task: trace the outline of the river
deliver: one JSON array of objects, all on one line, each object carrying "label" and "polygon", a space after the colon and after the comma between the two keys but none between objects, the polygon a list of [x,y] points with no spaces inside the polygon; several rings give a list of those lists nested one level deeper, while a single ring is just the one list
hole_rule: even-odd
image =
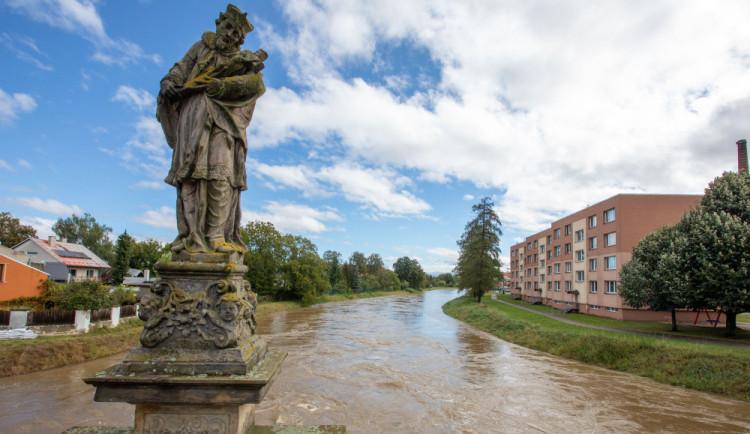
[{"label": "river", "polygon": [[[453,290],[440,290],[417,294],[327,304],[265,316],[260,320],[259,329],[271,348],[289,351],[280,376],[256,411],[256,423],[263,425],[282,424],[345,424],[350,432],[653,432],[750,432],[750,404],[720,396],[661,384],[637,376],[610,371],[516,346],[475,330],[443,314],[440,306],[457,295]],[[0,379],[0,431],[28,433],[58,432],[73,425],[132,425],[133,407],[127,404],[93,403],[93,389],[79,379],[115,363],[122,355],[70,367],[28,375]]]}]

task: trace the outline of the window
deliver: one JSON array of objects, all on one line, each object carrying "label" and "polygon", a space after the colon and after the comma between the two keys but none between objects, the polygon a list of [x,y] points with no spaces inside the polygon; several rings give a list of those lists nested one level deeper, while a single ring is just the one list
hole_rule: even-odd
[{"label": "window", "polygon": [[612,270],[616,269],[616,257],[614,256],[604,257],[605,263],[605,269],[608,270]]},{"label": "window", "polygon": [[565,305],[568,306],[573,306],[573,303],[571,302],[565,302]]},{"label": "window", "polygon": [[571,281],[567,281],[565,282],[566,292],[570,292],[572,289],[572,283]]},{"label": "window", "polygon": [[527,268],[527,276],[531,276],[532,270],[530,267],[528,270]]},{"label": "window", "polygon": [[565,266],[566,273],[570,273],[572,270],[572,264],[571,262],[567,262],[566,261]]},{"label": "window", "polygon": [[560,229],[555,229],[554,233],[554,237],[555,239],[559,239],[561,235],[559,234],[561,234]]},{"label": "window", "polygon": [[585,258],[584,251],[582,250],[577,250],[576,253],[576,262],[583,262]]},{"label": "window", "polygon": [[547,258],[550,259],[552,258],[552,251],[549,251],[547,255]]},{"label": "window", "polygon": [[616,244],[616,234],[617,233],[613,232],[612,233],[608,233],[604,235],[604,245],[605,247],[610,246],[612,246]]},{"label": "window", "polygon": [[548,266],[548,274],[552,274],[552,266]]},{"label": "window", "polygon": [[538,282],[534,282],[534,287],[535,291],[537,289],[539,289],[539,287]]},{"label": "window", "polygon": [[565,234],[566,236],[571,234],[571,232],[572,228],[570,224],[569,224],[565,226]]},{"label": "window", "polygon": [[72,277],[76,277],[76,271],[75,269],[71,269],[70,272],[70,276]]},{"label": "window", "polygon": [[543,274],[541,274],[540,279],[540,280],[543,284],[545,281],[545,275]]},{"label": "window", "polygon": [[605,281],[605,285],[606,291],[604,291],[608,294],[616,294],[617,292],[616,283],[618,282],[614,281]]},{"label": "window", "polygon": [[609,223],[613,221],[615,221],[615,210],[613,207],[612,209],[606,210],[604,213],[604,223]]},{"label": "window", "polygon": [[580,231],[576,231],[575,236],[575,240],[576,242],[580,242],[584,240],[584,231],[582,230],[578,230]]},{"label": "window", "polygon": [[534,248],[537,248],[538,246],[538,241],[534,241]]},{"label": "window", "polygon": [[596,249],[597,247],[597,237],[592,237],[590,238],[589,239],[589,249],[592,250]]},{"label": "window", "polygon": [[588,224],[589,228],[593,228],[596,227],[597,223],[596,215],[595,215],[588,217]]},{"label": "window", "polygon": [[547,236],[547,244],[551,244],[551,236]]},{"label": "window", "polygon": [[572,251],[572,247],[571,243],[566,243],[565,246],[565,252],[566,254],[570,254]]},{"label": "window", "polygon": [[533,262],[537,262],[538,260],[538,254],[534,254],[533,258]]},{"label": "window", "polygon": [[561,286],[560,281],[556,281],[554,282],[555,284],[555,291],[559,291],[561,290]]},{"label": "window", "polygon": [[90,279],[94,277],[94,270],[86,270],[86,276],[89,280]]},{"label": "window", "polygon": [[584,271],[576,271],[576,281],[579,282],[583,282],[584,280]]},{"label": "window", "polygon": [[6,266],[8,264],[0,264],[0,282],[5,282],[5,278]]},{"label": "window", "polygon": [[590,259],[590,271],[595,271],[598,269],[597,258],[592,258],[594,259]]},{"label": "window", "polygon": [[556,263],[555,265],[554,263],[554,270],[555,274],[560,274],[561,270],[560,263]]},{"label": "window", "polygon": [[530,263],[528,264],[532,263],[532,256],[529,255],[527,258],[527,263]]},{"label": "window", "polygon": [[593,310],[600,310],[601,308],[601,306],[597,305],[592,305],[589,307]]},{"label": "window", "polygon": [[527,289],[529,289],[530,291],[531,287],[531,282],[527,282]]},{"label": "window", "polygon": [[515,257],[517,252],[517,250],[512,250],[511,253],[511,257]]},{"label": "window", "polygon": [[611,312],[618,312],[619,310],[618,308],[610,307],[606,307],[606,311]]},{"label": "window", "polygon": [[542,245],[540,248],[541,253],[544,254],[545,252],[545,245]]},{"label": "window", "polygon": [[554,284],[550,281],[549,283],[548,281],[548,290],[550,290],[551,292],[552,288],[552,284]]},{"label": "window", "polygon": [[562,301],[558,300],[555,300],[555,304],[562,304]]},{"label": "window", "polygon": [[598,282],[596,281],[590,281],[590,292],[593,293],[597,293],[598,291]]},{"label": "window", "polygon": [[540,262],[540,263],[542,270],[545,266],[545,261],[543,258]]},{"label": "window", "polygon": [[535,276],[538,275],[538,268],[535,267],[534,270],[534,274]]},{"label": "window", "polygon": [[532,246],[531,242],[527,243],[527,250],[531,250]]},{"label": "window", "polygon": [[555,246],[554,251],[555,249],[555,256],[557,256],[561,255],[561,247],[559,246]]}]

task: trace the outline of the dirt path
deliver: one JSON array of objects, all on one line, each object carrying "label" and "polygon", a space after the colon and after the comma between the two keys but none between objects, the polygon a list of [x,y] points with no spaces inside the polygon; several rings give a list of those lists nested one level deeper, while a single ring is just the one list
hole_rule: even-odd
[{"label": "dirt path", "polygon": [[614,328],[588,324],[575,321],[561,317],[562,313],[549,313],[541,312],[515,304],[496,299],[496,294],[491,294],[491,298],[495,301],[533,313],[547,317],[562,322],[574,325],[595,329],[642,336],[662,338],[676,340],[700,343],[720,345],[742,348],[750,349],[750,344],[739,342],[734,342],[715,339],[675,335],[643,331]]}]

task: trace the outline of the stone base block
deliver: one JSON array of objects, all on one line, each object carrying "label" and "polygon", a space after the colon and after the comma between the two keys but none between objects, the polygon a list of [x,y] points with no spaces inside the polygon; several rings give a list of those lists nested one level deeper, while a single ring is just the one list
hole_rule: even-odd
[{"label": "stone base block", "polygon": [[254,424],[255,404],[235,405],[177,405],[137,404],[135,412],[134,434],[207,433],[246,433]]}]

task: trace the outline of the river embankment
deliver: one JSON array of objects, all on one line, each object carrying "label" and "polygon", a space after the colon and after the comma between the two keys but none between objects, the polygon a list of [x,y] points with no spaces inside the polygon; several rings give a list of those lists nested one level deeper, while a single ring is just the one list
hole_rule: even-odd
[{"label": "river embankment", "polygon": [[614,370],[636,374],[663,383],[721,394],[750,402],[750,350],[725,346],[667,340],[658,338],[623,334],[611,331],[599,330],[563,323],[485,298],[481,304],[467,297],[460,297],[445,304],[442,310],[448,315],[509,342],[536,350]]},{"label": "river embankment", "polygon": [[[0,377],[25,374],[67,366],[121,353],[139,344],[139,335],[143,328],[143,322],[137,319],[122,323],[114,328],[101,327],[84,334],[60,336],[41,336],[32,340],[0,340]],[[383,291],[352,294],[323,295],[316,299],[316,304],[411,293],[409,291]],[[256,311],[257,317],[283,311],[304,308],[299,301],[261,302]]]}]

